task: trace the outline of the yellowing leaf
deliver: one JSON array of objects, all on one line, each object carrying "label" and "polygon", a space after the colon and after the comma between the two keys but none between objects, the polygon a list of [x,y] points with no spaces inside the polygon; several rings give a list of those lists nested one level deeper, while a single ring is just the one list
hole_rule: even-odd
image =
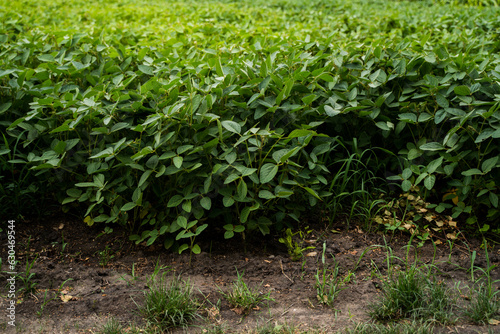
[{"label": "yellowing leaf", "polygon": [[90,216],[86,216],[88,217],[85,217],[84,221],[88,226],[92,226],[94,223],[94,221],[92,217]]}]

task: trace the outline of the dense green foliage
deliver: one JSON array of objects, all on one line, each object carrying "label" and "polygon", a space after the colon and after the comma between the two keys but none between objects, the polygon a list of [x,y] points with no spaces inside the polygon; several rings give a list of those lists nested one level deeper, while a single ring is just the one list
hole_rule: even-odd
[{"label": "dense green foliage", "polygon": [[[161,242],[197,253],[201,250],[194,240],[205,228],[223,228],[226,237],[255,230],[267,235],[271,228],[279,230],[313,206],[335,211],[344,204],[369,203],[389,172],[405,192],[418,190],[423,197],[435,199],[437,211],[484,224],[498,219],[500,108],[500,13],[498,8],[426,2],[289,0],[249,1],[41,1],[12,1],[0,8],[0,156],[2,215],[25,214],[44,198],[54,197],[68,210],[79,210],[87,224],[106,223],[109,232],[115,222],[128,227],[137,241]],[[340,172],[353,160],[361,168],[338,183]],[[441,197],[452,188],[458,204]]]}]

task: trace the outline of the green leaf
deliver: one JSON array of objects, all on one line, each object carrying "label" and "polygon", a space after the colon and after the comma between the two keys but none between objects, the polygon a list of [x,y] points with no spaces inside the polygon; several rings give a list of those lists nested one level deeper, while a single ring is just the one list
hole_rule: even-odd
[{"label": "green leaf", "polygon": [[402,183],[402,189],[404,192],[408,192],[411,188],[412,184],[409,180],[404,180]]},{"label": "green leaf", "polygon": [[[179,146],[176,151],[178,155],[180,155],[193,148],[195,146],[191,145],[181,145],[183,146]],[[180,168],[179,166],[178,168]]]},{"label": "green leaf", "polygon": [[260,199],[261,198],[266,199],[272,199],[277,197],[274,194],[267,190],[261,190],[258,195]]},{"label": "green leaf", "polygon": [[437,104],[443,108],[447,108],[449,107],[449,103],[447,99],[441,94],[438,93],[436,96],[436,100]]},{"label": "green leaf", "polygon": [[140,188],[136,188],[132,196],[132,201],[138,205],[140,205],[142,200],[142,192]]},{"label": "green leaf", "polygon": [[250,207],[246,206],[248,207],[244,207],[240,214],[240,221],[242,224],[246,222],[250,213]]},{"label": "green leaf", "polygon": [[319,77],[319,79],[321,79],[327,82],[334,82],[335,80],[335,78],[330,75],[326,73],[322,73]]},{"label": "green leaf", "polygon": [[443,150],[445,149],[443,145],[441,143],[435,142],[430,142],[420,146],[420,149],[426,151],[434,151]]},{"label": "green leaf", "polygon": [[242,177],[247,176],[249,176],[255,173],[258,170],[255,168],[249,168],[244,166],[240,166],[240,165],[238,166],[234,166],[234,168],[240,172]]},{"label": "green leaf", "polygon": [[456,94],[462,96],[466,96],[471,95],[471,92],[468,86],[462,85],[454,88],[455,95]]},{"label": "green leaf", "polygon": [[223,203],[224,207],[229,207],[233,205],[235,201],[232,197],[225,196],[224,198],[223,196]]},{"label": "green leaf", "polygon": [[233,121],[222,121],[221,124],[225,129],[229,131],[234,133],[239,134],[241,133],[241,126],[237,123]]},{"label": "green leaf", "polygon": [[241,176],[235,173],[231,174],[225,179],[224,184],[228,184],[240,178]]},{"label": "green leaf", "polygon": [[233,237],[234,236],[234,232],[231,230],[229,230],[224,233],[224,237],[225,239],[229,239]]},{"label": "green leaf", "polygon": [[137,204],[133,202],[129,202],[122,206],[123,207],[119,210],[124,211],[128,211],[136,207],[137,205]]},{"label": "green leaf", "polygon": [[462,172],[462,175],[467,176],[480,175],[484,174],[478,169],[474,168],[472,169],[470,169],[466,171]]},{"label": "green leaf", "polygon": [[489,194],[489,198],[491,203],[493,207],[498,208],[498,196],[494,193],[490,191]]},{"label": "green leaf", "polygon": [[6,102],[8,103],[4,103],[0,105],[0,114],[4,113],[5,112],[10,108],[12,104],[11,102]]},{"label": "green leaf", "polygon": [[179,247],[178,252],[180,254],[184,251],[188,249],[189,249],[189,245],[187,244],[183,244]]},{"label": "green leaf", "polygon": [[335,109],[328,105],[324,105],[324,108],[325,112],[329,117],[333,117],[341,113],[343,111],[339,109]]},{"label": "green leaf", "polygon": [[182,216],[178,216],[177,220],[176,221],[177,225],[182,228],[185,229],[187,228],[187,218]]},{"label": "green leaf", "polygon": [[210,197],[203,197],[200,201],[200,205],[207,211],[211,209],[212,202]]},{"label": "green leaf", "polygon": [[183,157],[179,156],[177,156],[173,158],[173,163],[176,168],[180,169],[182,166],[183,161]]},{"label": "green leaf", "polygon": [[192,204],[191,200],[187,200],[182,203],[182,208],[185,212],[190,213],[192,208]]},{"label": "green leaf", "polygon": [[171,197],[167,205],[167,207],[175,207],[181,204],[184,199],[182,196],[178,195],[173,195],[175,196]]},{"label": "green leaf", "polygon": [[402,173],[402,178],[406,180],[410,178],[412,176],[412,172],[410,168],[405,168]]},{"label": "green leaf", "polygon": [[245,182],[241,179],[237,187],[237,192],[239,199],[240,200],[244,200],[247,195],[247,186]]},{"label": "green leaf", "polygon": [[436,180],[436,176],[434,175],[429,175],[425,178],[424,182],[424,186],[429,190],[431,190],[434,186]]},{"label": "green leaf", "polygon": [[387,122],[377,122],[375,125],[379,128],[383,130],[389,131],[395,127],[392,124],[392,128],[390,125],[393,123]]},{"label": "green leaf", "polygon": [[423,155],[422,151],[421,151],[417,149],[413,148],[409,150],[408,155],[408,160],[413,160]]},{"label": "green leaf", "polygon": [[197,244],[196,244],[191,248],[191,252],[195,254],[199,254],[201,253],[201,249],[199,245]]},{"label": "green leaf", "polygon": [[78,198],[82,194],[82,190],[74,188],[71,188],[66,191],[67,195],[74,198]]},{"label": "green leaf", "polygon": [[234,232],[238,233],[242,233],[245,229],[246,228],[242,225],[238,225],[234,226]]},{"label": "green leaf", "polygon": [[303,187],[307,192],[319,200],[322,201],[322,200],[319,196],[316,191],[311,188],[307,187]]},{"label": "green leaf", "polygon": [[204,224],[202,225],[197,227],[195,233],[196,236],[200,235],[208,226],[208,224]]},{"label": "green leaf", "polygon": [[147,180],[151,174],[152,172],[152,170],[146,170],[148,171],[144,172],[139,181],[138,186],[139,187],[141,187]]},{"label": "green leaf", "polygon": [[427,167],[427,172],[430,174],[435,172],[437,168],[439,168],[441,165],[443,161],[443,157],[440,157],[430,162]]},{"label": "green leaf", "polygon": [[267,183],[274,179],[278,171],[278,166],[274,164],[270,163],[266,163],[261,167],[260,174],[260,182],[263,184]]},{"label": "green leaf", "polygon": [[498,156],[485,160],[482,164],[482,169],[483,173],[487,173],[493,169],[496,165],[499,159],[499,157]]},{"label": "green leaf", "polygon": [[399,120],[406,122],[412,123],[416,123],[417,121],[417,115],[413,113],[403,113],[398,115]]},{"label": "green leaf", "polygon": [[145,65],[138,65],[138,68],[142,73],[153,76],[154,75],[153,68],[149,66]]},{"label": "green leaf", "polygon": [[314,136],[318,134],[316,132],[312,130],[301,129],[297,129],[295,130],[294,130],[289,134],[288,138],[304,137],[305,136],[313,135]]}]

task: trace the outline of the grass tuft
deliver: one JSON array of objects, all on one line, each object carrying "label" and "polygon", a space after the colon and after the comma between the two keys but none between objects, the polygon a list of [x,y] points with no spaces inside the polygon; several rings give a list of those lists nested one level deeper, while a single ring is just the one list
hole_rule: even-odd
[{"label": "grass tuft", "polygon": [[124,333],[124,329],[120,322],[114,318],[110,318],[98,331],[97,333],[100,334],[119,334]]},{"label": "grass tuft", "polygon": [[498,312],[500,311],[500,301],[498,298],[497,294],[492,291],[491,286],[485,284],[480,284],[476,289],[471,290],[471,301],[464,313],[469,318],[476,324],[484,325],[488,324],[490,320],[494,318],[494,316],[498,316]]},{"label": "grass tuft", "polygon": [[148,284],[148,291],[145,292],[145,298],[144,305],[138,306],[140,314],[146,319],[149,325],[163,331],[176,327],[185,327],[197,316],[198,306],[198,302],[192,297],[192,286],[190,283],[182,280],[177,276],[173,275],[169,281],[164,273],[159,278],[154,275]]},{"label": "grass tuft", "polygon": [[383,279],[382,295],[376,302],[369,305],[369,315],[374,319],[384,321],[392,321],[396,319],[410,318],[415,319],[423,319],[444,324],[454,323],[457,319],[453,316],[456,305],[456,301],[450,296],[450,291],[443,282],[436,280],[432,270],[434,268],[433,264],[419,266],[416,259],[412,264],[405,261],[406,270],[398,271],[389,258],[393,252],[389,249],[388,254],[388,270],[389,274],[387,278]]},{"label": "grass tuft", "polygon": [[233,283],[231,288],[228,292],[224,292],[220,290],[225,299],[229,302],[232,307],[236,308],[239,313],[246,315],[254,308],[261,303],[265,301],[274,301],[274,299],[270,297],[270,293],[263,294],[259,291],[262,284],[256,286],[252,289],[248,287],[246,283],[243,280],[243,274],[240,275],[237,270],[237,279]]},{"label": "grass tuft", "polygon": [[433,329],[432,325],[428,323],[413,322],[411,323],[400,323],[384,325],[380,324],[358,324],[355,328],[351,329],[346,329],[342,330],[342,333],[351,334],[427,334],[433,333]]}]

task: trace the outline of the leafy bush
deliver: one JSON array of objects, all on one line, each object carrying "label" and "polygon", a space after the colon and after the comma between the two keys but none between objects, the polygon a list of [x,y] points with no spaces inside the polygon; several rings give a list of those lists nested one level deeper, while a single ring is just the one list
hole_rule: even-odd
[{"label": "leafy bush", "polygon": [[[387,171],[396,175],[403,191],[418,189],[424,197],[435,198],[438,212],[449,210],[453,218],[466,215],[469,223],[498,218],[500,67],[496,37],[499,28],[498,9],[483,9],[422,3],[313,2],[299,1],[292,3],[277,1],[232,3],[221,1],[168,3],[168,8],[161,2],[75,2],[41,1],[42,12],[15,0],[0,15],[0,122],[3,138],[0,148],[2,183],[0,197],[19,213],[25,210],[25,199],[55,196],[66,210],[77,210],[87,224],[106,223],[109,232],[117,222],[130,230],[133,241],[151,244],[161,239],[165,246],[197,253],[201,252],[195,238],[207,228],[223,230],[227,238],[255,231],[267,234],[273,228],[279,230],[319,203],[338,204],[352,210],[356,203],[371,204],[372,191],[347,188],[358,195],[346,201],[346,174],[340,179],[336,169],[349,159],[371,171],[357,175],[358,184],[386,192],[377,180]],[[377,152],[367,165],[365,152]],[[441,199],[452,188],[453,198]],[[82,14],[82,6],[97,10]]]}]

